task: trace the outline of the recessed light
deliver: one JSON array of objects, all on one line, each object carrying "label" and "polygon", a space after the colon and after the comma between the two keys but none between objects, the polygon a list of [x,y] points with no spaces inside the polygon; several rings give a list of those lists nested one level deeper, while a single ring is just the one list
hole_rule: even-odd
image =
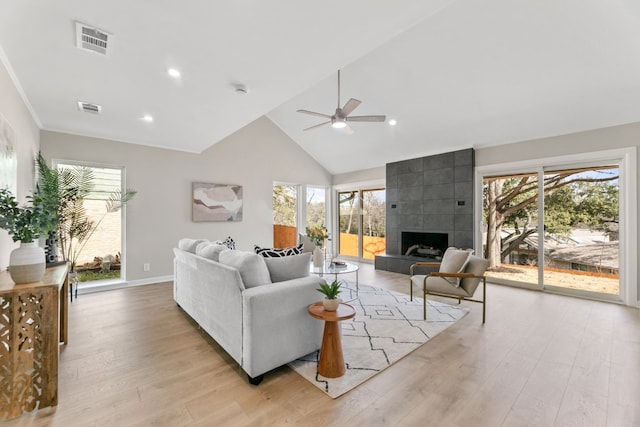
[{"label": "recessed light", "polygon": [[153,122],[154,119],[153,118],[151,115],[148,114],[141,117],[141,121],[142,120],[149,123]]},{"label": "recessed light", "polygon": [[397,120],[395,119],[390,119],[389,121],[389,125],[391,126],[395,126],[397,124]]},{"label": "recessed light", "polygon": [[179,78],[181,75],[180,71],[174,68],[169,68],[167,71],[169,75],[170,76],[174,78]]}]

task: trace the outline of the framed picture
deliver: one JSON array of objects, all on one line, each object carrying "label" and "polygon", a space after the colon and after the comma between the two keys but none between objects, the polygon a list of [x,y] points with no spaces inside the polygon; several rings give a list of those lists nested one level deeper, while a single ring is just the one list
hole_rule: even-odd
[{"label": "framed picture", "polygon": [[1,113],[0,115],[0,188],[8,188],[15,196],[17,189],[17,167],[16,138],[15,133],[7,121]]},{"label": "framed picture", "polygon": [[243,193],[242,186],[238,185],[204,183],[194,182],[192,185],[192,219],[194,222],[217,221],[241,221],[243,210]]}]

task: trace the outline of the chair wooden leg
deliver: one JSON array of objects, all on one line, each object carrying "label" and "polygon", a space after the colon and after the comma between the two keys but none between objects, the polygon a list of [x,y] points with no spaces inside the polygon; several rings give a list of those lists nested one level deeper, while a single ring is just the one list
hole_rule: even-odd
[{"label": "chair wooden leg", "polygon": [[483,325],[485,323],[486,311],[486,278],[483,278],[483,292],[482,311],[482,321]]},{"label": "chair wooden leg", "polygon": [[410,281],[410,301],[413,301],[413,282],[411,278],[412,277],[409,277]]},{"label": "chair wooden leg", "polygon": [[426,288],[425,286],[423,293],[423,315],[425,322],[426,320],[426,305],[427,301],[426,294],[427,296]]}]

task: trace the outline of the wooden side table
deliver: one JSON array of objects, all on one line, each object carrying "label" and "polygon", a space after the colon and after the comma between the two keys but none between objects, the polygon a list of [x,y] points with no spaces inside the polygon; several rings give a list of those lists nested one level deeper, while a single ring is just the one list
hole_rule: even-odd
[{"label": "wooden side table", "polygon": [[67,343],[68,311],[68,293],[67,264],[55,267],[48,268],[40,282],[15,285],[7,272],[0,272],[0,352],[0,388],[2,395],[0,402],[0,420],[11,419],[38,408],[58,405],[58,368],[59,342]]},{"label": "wooden side table", "polygon": [[346,371],[341,342],[340,326],[338,322],[349,319],[354,317],[356,313],[355,309],[350,305],[341,303],[336,311],[325,311],[322,302],[316,302],[308,307],[309,314],[316,319],[325,321],[319,364],[317,373],[327,378],[335,378],[343,376]]}]

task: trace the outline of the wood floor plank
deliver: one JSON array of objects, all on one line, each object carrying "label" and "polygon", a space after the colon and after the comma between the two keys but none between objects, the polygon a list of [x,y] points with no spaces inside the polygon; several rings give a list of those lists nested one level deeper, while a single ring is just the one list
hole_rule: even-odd
[{"label": "wood floor plank", "polygon": [[[487,324],[481,324],[481,304],[464,303],[470,314],[386,370],[336,400],[330,398],[285,365],[267,374],[261,386],[251,386],[237,364],[172,301],[172,283],[159,284],[82,295],[70,305],[69,326],[70,343],[60,351],[59,405],[6,422],[2,426],[48,427],[101,426],[213,426],[417,426],[428,425],[454,427],[479,426],[640,426],[640,310],[629,307],[493,285],[488,285]],[[408,293],[408,276],[374,270],[371,265],[361,264],[359,282]],[[455,300],[433,298],[448,304]]]}]

